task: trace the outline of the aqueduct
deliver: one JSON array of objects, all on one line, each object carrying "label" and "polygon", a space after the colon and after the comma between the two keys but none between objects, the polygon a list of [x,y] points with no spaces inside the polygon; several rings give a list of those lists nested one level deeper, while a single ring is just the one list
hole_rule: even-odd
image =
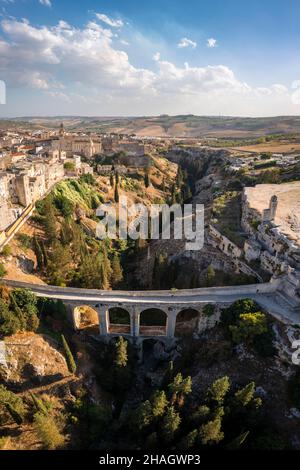
[{"label": "aqueduct", "polygon": [[[255,300],[262,308],[281,321],[300,325],[300,299],[298,286],[293,286],[288,276],[281,276],[273,279],[268,283],[238,286],[205,288],[170,291],[105,291],[90,289],[69,288],[25,283],[6,279],[2,282],[11,287],[30,288],[37,296],[63,301],[68,308],[75,329],[79,329],[82,315],[79,307],[91,308],[98,321],[98,332],[103,337],[122,335],[134,339],[137,343],[146,338],[159,338],[163,340],[172,340],[175,336],[176,329],[180,334],[188,322],[195,331],[201,331],[214,325],[218,320],[219,313],[221,308],[229,305],[237,299],[248,298]],[[207,305],[213,305],[209,310],[205,309]]]}]

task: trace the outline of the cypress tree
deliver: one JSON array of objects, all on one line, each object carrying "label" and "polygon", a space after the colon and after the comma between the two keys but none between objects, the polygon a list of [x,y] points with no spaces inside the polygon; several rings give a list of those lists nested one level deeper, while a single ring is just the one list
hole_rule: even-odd
[{"label": "cypress tree", "polygon": [[76,370],[76,364],[74,358],[67,342],[64,336],[65,335],[61,335],[62,342],[65,354],[66,360],[68,367],[69,371],[73,374],[75,374]]},{"label": "cypress tree", "polygon": [[16,410],[11,403],[7,402],[4,404],[6,409],[12,418],[16,423],[16,424],[20,425],[23,423],[23,419],[22,417]]},{"label": "cypress tree", "polygon": [[115,202],[118,203],[119,201],[119,194],[117,182],[115,186],[114,196]]},{"label": "cypress tree", "polygon": [[33,243],[33,247],[35,254],[37,262],[37,266],[40,271],[43,269],[44,265],[44,261],[43,252],[41,247],[36,237],[34,237]]},{"label": "cypress tree", "polygon": [[111,276],[113,285],[116,286],[123,280],[123,273],[119,257],[117,253],[114,253],[111,267],[112,269],[112,274]]},{"label": "cypress tree", "polygon": [[48,411],[44,404],[42,400],[38,398],[31,392],[30,391],[30,395],[31,397],[36,410],[38,412],[42,413],[46,415],[48,414]]}]

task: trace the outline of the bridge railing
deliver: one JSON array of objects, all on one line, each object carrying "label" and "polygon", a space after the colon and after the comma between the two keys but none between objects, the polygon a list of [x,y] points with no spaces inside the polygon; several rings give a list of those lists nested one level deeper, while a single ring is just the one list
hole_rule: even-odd
[{"label": "bridge railing", "polygon": [[270,293],[275,292],[279,286],[281,280],[277,279],[272,282],[237,286],[230,286],[199,288],[191,289],[169,290],[130,291],[112,290],[104,290],[63,287],[52,286],[44,284],[37,284],[29,283],[7,279],[3,279],[2,282],[9,287],[24,288],[28,288],[32,290],[36,293],[41,296],[44,294],[64,296],[65,295],[72,298],[85,297],[108,297],[121,298],[125,296],[138,297],[142,297],[146,298],[155,296],[168,298],[172,297],[191,296],[212,295],[216,294],[221,295],[239,294],[243,295],[247,294]]}]

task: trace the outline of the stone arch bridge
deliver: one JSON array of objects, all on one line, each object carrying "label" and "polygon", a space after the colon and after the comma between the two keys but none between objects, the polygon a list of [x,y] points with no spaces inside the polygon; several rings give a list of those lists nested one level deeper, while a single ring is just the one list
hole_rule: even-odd
[{"label": "stone arch bridge", "polygon": [[[103,337],[121,335],[110,325],[110,310],[119,308],[128,313],[129,320],[128,325],[121,328],[121,334],[135,340],[136,343],[142,342],[145,337],[159,337],[162,341],[172,340],[175,335],[176,321],[181,312],[191,310],[198,312],[198,322],[196,328],[200,331],[212,326],[217,322],[220,308],[229,305],[236,300],[243,298],[249,298],[254,300],[264,309],[281,321],[300,325],[300,299],[288,295],[288,290],[290,286],[289,280],[285,277],[280,277],[270,282],[250,285],[225,287],[217,287],[193,289],[164,291],[105,291],[89,289],[70,288],[33,284],[9,280],[4,280],[5,285],[12,287],[30,288],[37,296],[63,301],[70,312],[74,328],[78,328],[80,320],[80,315],[78,307],[89,307],[97,312],[99,327],[99,334]],[[163,312],[166,320],[164,328],[151,325],[147,328],[140,323],[145,311],[152,311],[154,310]],[[214,312],[211,316],[203,315],[203,307],[208,304],[214,305]]]}]

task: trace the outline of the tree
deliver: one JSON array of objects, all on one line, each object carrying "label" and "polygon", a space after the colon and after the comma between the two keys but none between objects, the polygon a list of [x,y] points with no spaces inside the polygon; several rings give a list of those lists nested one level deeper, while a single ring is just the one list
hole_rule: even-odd
[{"label": "tree", "polygon": [[[22,422],[26,412],[26,409],[23,401],[21,397],[10,391],[3,385],[0,385],[0,405],[7,413],[7,417],[11,417],[16,421]],[[3,413],[1,413],[2,418]]]},{"label": "tree", "polygon": [[159,417],[163,415],[165,411],[165,409],[168,403],[165,392],[163,391],[156,391],[153,396],[151,401],[152,403],[152,411],[153,415],[155,418]]},{"label": "tree", "polygon": [[0,335],[3,336],[8,336],[14,334],[20,330],[21,328],[20,320],[19,319],[14,313],[9,311],[8,307],[5,302],[1,299],[0,302]]},{"label": "tree", "polygon": [[33,248],[36,258],[37,262],[37,266],[40,272],[44,267],[44,261],[43,252],[40,244],[36,237],[34,237],[33,242]]},{"label": "tree", "polygon": [[118,254],[115,252],[113,256],[111,267],[112,271],[111,279],[112,277],[112,283],[114,287],[118,285],[123,279],[123,273]]},{"label": "tree", "polygon": [[168,407],[162,423],[162,433],[165,440],[165,441],[170,442],[174,437],[175,432],[177,431],[180,425],[181,421],[181,419],[179,413],[175,411],[174,406],[169,406],[171,407]]},{"label": "tree", "polygon": [[117,204],[119,201],[119,192],[117,182],[116,182],[115,186],[114,195],[114,199]]},{"label": "tree", "polygon": [[147,189],[150,185],[150,172],[148,167],[145,172],[144,179],[145,186]]},{"label": "tree", "polygon": [[1,256],[2,255],[5,257],[7,257],[11,255],[12,251],[12,250],[11,246],[7,244],[7,245],[4,246],[1,252]]},{"label": "tree", "polygon": [[235,393],[235,400],[238,405],[240,405],[244,407],[246,406],[253,400],[255,391],[255,382],[251,382],[243,388],[239,390]]},{"label": "tree", "polygon": [[244,313],[239,316],[239,319],[236,325],[230,325],[229,328],[232,336],[232,340],[236,343],[246,342],[251,344],[255,337],[264,333],[268,332],[266,315],[260,312],[255,313]]},{"label": "tree", "polygon": [[182,439],[179,444],[179,448],[183,450],[186,450],[194,447],[195,444],[198,436],[198,430],[196,429],[194,429],[185,436]]},{"label": "tree", "polygon": [[110,174],[110,186],[113,187],[114,185],[114,178],[113,174]]},{"label": "tree", "polygon": [[148,426],[152,421],[152,410],[151,403],[147,400],[141,404],[137,409],[135,413],[133,425],[135,430],[135,428],[140,431],[141,430]]},{"label": "tree", "polygon": [[3,278],[7,273],[7,272],[3,263],[0,263],[0,278]]},{"label": "tree", "polygon": [[63,334],[61,337],[65,354],[66,360],[68,367],[69,371],[73,374],[75,374],[76,370],[76,364],[74,358],[67,342]]},{"label": "tree", "polygon": [[49,196],[44,200],[43,205],[43,210],[44,222],[45,234],[49,243],[51,243],[56,240],[56,220],[55,213],[53,205],[53,200],[52,196]]},{"label": "tree", "polygon": [[192,392],[192,381],[190,376],[189,376],[184,379],[183,378],[181,373],[178,373],[174,378],[173,382],[169,385],[169,389],[172,395],[171,401],[174,403],[177,401],[179,406],[182,406],[184,402],[184,397]]},{"label": "tree", "polygon": [[210,444],[215,444],[219,442],[224,438],[224,434],[221,430],[222,423],[220,418],[218,417],[202,425],[199,430],[199,434],[200,440],[203,445]]},{"label": "tree", "polygon": [[73,202],[63,195],[60,195],[55,198],[55,204],[56,206],[63,216],[63,217],[68,218],[72,216],[74,211],[74,206]]},{"label": "tree", "polygon": [[258,311],[258,307],[256,303],[251,299],[241,299],[236,301],[231,305],[227,308],[222,310],[221,319],[221,320],[224,325],[228,325],[233,324],[239,319],[239,315],[243,313],[253,313]]},{"label": "tree", "polygon": [[23,421],[23,419],[22,417],[14,407],[11,403],[7,402],[4,405],[9,414],[15,422],[16,424],[21,425]]},{"label": "tree", "polygon": [[224,376],[224,377],[218,379],[213,382],[211,386],[208,390],[208,395],[209,399],[213,401],[218,403],[222,403],[226,395],[230,388],[230,381],[228,376]]},{"label": "tree", "polygon": [[10,297],[12,309],[15,311],[21,322],[22,328],[28,331],[36,331],[39,326],[39,322],[37,306],[37,298],[33,292],[29,289],[14,289],[11,293]]},{"label": "tree", "polygon": [[126,340],[121,336],[120,336],[117,341],[115,347],[116,347],[114,363],[117,367],[126,367],[128,362],[128,358],[127,349],[128,344]]},{"label": "tree", "polygon": [[209,415],[210,411],[210,408],[206,405],[200,405],[197,409],[192,415],[192,421],[198,425],[202,423],[206,420]]},{"label": "tree", "polygon": [[211,264],[209,265],[207,269],[206,274],[207,286],[211,286],[215,277],[215,271]]},{"label": "tree", "polygon": [[52,246],[52,250],[49,254],[49,260],[48,264],[47,271],[52,283],[56,285],[60,285],[65,286],[65,279],[72,259],[69,247],[62,245],[57,239]]},{"label": "tree", "polygon": [[46,449],[53,450],[63,446],[65,440],[64,434],[62,434],[53,417],[49,416],[46,416],[42,413],[36,413],[34,419],[36,431],[43,444]]},{"label": "tree", "polygon": [[44,404],[42,400],[38,398],[31,392],[30,391],[30,395],[32,399],[32,400],[37,413],[38,412],[41,413],[45,415],[48,415],[48,411]]}]

